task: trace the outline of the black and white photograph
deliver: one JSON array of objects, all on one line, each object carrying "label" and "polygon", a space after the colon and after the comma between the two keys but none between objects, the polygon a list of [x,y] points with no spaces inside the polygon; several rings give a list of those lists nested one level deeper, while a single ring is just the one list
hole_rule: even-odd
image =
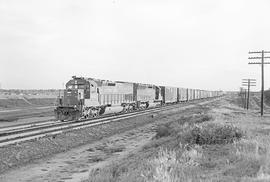
[{"label": "black and white photograph", "polygon": [[97,0],[0,0],[0,182],[266,182],[270,180],[270,0]]}]

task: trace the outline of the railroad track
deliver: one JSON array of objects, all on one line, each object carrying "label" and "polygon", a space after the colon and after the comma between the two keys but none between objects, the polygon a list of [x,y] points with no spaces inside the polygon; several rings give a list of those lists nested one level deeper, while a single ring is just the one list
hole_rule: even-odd
[{"label": "railroad track", "polygon": [[[144,110],[135,111],[128,113],[113,115],[109,115],[98,118],[94,118],[74,121],[65,122],[55,121],[53,122],[49,121],[41,123],[31,124],[27,124],[23,125],[0,128],[0,147],[25,141],[39,138],[47,136],[52,136],[63,132],[67,132],[72,130],[99,125],[130,118],[138,116],[150,114],[173,109],[180,106],[186,109],[190,107],[194,107],[195,104],[202,104],[206,102],[209,102],[209,99],[205,100],[198,100],[187,103],[183,103],[154,108],[151,108]],[[210,101],[213,101],[217,99],[212,99]]]}]

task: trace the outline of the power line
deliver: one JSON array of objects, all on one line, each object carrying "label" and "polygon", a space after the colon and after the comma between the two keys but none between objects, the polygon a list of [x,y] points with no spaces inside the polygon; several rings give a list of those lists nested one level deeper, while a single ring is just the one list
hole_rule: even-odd
[{"label": "power line", "polygon": [[250,57],[247,59],[261,59],[261,62],[250,62],[247,64],[260,64],[261,66],[261,116],[263,116],[263,108],[264,92],[264,65],[266,64],[270,64],[270,62],[264,62],[264,59],[270,58],[269,56],[267,56],[263,55],[266,53],[270,53],[270,51],[266,51],[262,50],[263,51],[255,51],[251,52],[250,50],[249,54],[261,54],[261,57]]}]

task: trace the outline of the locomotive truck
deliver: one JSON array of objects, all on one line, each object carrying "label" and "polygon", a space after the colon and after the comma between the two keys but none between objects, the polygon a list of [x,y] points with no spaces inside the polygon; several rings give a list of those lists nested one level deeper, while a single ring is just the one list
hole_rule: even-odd
[{"label": "locomotive truck", "polygon": [[145,84],[128,82],[103,80],[92,78],[79,77],[73,76],[72,79],[67,82],[64,91],[64,95],[58,98],[57,106],[54,112],[57,120],[73,120],[83,118],[90,118],[97,117],[104,114],[112,113],[125,112],[123,113],[134,111],[132,110],[145,109],[151,107],[155,107],[159,105],[189,101],[190,100],[199,99],[218,96],[222,94],[220,91],[207,91],[195,89],[190,89],[162,86],[158,86],[150,84]]}]

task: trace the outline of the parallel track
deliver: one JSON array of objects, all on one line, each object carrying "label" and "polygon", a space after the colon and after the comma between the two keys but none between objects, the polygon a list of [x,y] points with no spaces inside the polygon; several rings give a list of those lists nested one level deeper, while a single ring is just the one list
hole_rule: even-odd
[{"label": "parallel track", "polygon": [[[63,122],[59,122],[48,123],[48,121],[43,123],[39,123],[38,125],[33,125],[29,124],[11,127],[4,128],[0,128],[0,147],[5,146],[11,144],[15,144],[24,141],[35,139],[49,135],[53,135],[72,130],[88,127],[104,124],[111,122],[117,121],[134,117],[162,111],[170,110],[176,108],[180,106],[184,109],[194,106],[194,103],[202,103],[200,102],[209,100],[210,99],[206,99],[202,100],[198,100],[187,103],[183,103],[171,105],[160,107],[152,108],[145,110],[134,111],[129,113],[113,115],[108,115],[103,117],[80,120],[75,121]],[[212,98],[211,100],[216,100]]]}]

